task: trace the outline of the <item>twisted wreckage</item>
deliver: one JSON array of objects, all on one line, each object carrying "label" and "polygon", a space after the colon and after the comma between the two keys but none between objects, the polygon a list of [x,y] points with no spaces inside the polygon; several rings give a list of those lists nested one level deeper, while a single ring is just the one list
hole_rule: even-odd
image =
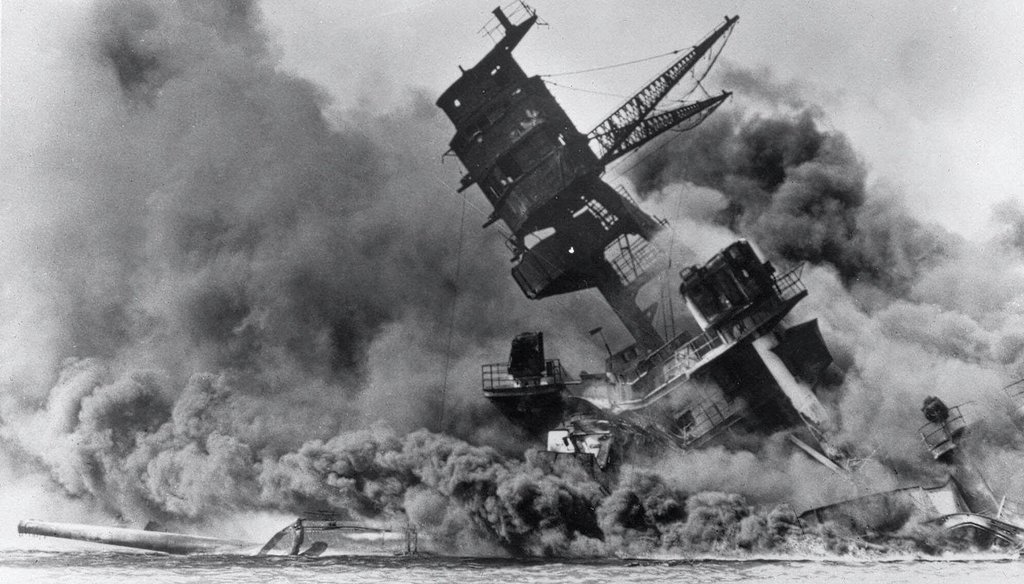
[{"label": "twisted wreckage", "polygon": [[[840,378],[815,320],[792,324],[789,312],[809,293],[801,280],[801,266],[781,271],[760,256],[755,244],[739,239],[703,263],[682,269],[678,294],[696,330],[676,331],[671,297],[641,307],[641,299],[652,299],[670,271],[666,252],[653,242],[668,224],[644,212],[624,189],[611,186],[601,178],[607,165],[670,130],[695,128],[731,95],[728,91],[661,111],[658,106],[686,78],[695,90],[723,47],[739,17],[730,17],[585,135],[578,130],[538,76],[527,76],[511,54],[539,18],[523,1],[504,9],[498,7],[484,32],[496,39],[496,46],[445,91],[436,102],[456,127],[449,149],[466,167],[459,191],[477,185],[494,209],[485,226],[499,221],[507,227],[513,279],[531,300],[596,288],[635,342],[613,353],[609,348],[605,373],[571,376],[559,360],[546,357],[543,332],[522,333],[512,340],[509,360],[482,366],[482,393],[509,419],[537,437],[546,436],[547,452],[579,458],[600,478],[612,482],[621,463],[638,452],[700,448],[741,433],[758,437],[785,430],[792,445],[839,475],[852,475],[854,457],[831,444],[832,417],[821,398]],[[946,483],[927,487],[914,485],[806,511],[801,516],[807,522],[839,521],[859,530],[913,517],[1016,547],[1024,547],[1024,516],[996,497],[963,451],[971,432],[960,410],[931,397],[925,403],[921,437],[937,463],[949,470]],[[266,545],[147,531],[26,521],[18,525],[21,533],[69,538],[172,553],[226,553],[316,555],[327,553],[416,552],[419,542],[414,527],[374,528],[329,518],[310,516],[282,529]],[[1020,406],[1014,417],[1024,426],[1024,391],[1009,392]]]}]

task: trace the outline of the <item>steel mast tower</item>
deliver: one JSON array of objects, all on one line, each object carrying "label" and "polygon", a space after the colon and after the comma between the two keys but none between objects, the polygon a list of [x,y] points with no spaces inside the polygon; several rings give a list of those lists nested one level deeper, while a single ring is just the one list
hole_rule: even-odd
[{"label": "steel mast tower", "polygon": [[500,220],[512,232],[507,242],[513,254],[512,276],[528,298],[537,299],[596,287],[641,348],[650,352],[666,342],[651,323],[655,306],[645,309],[637,305],[638,290],[663,269],[659,253],[649,242],[664,225],[643,211],[625,194],[601,180],[605,165],[687,120],[699,123],[730,96],[729,92],[651,116],[662,99],[726,35],[739,18],[726,18],[725,22],[626,102],[588,135],[581,134],[538,76],[527,76],[510,53],[538,20],[535,11],[520,3],[517,15],[523,20],[514,24],[501,8],[494,9],[495,32],[503,33],[493,49],[478,63],[469,69],[438,98],[437,105],[449,116],[456,130],[449,147],[466,168],[459,191],[476,183],[494,208],[485,226]]}]

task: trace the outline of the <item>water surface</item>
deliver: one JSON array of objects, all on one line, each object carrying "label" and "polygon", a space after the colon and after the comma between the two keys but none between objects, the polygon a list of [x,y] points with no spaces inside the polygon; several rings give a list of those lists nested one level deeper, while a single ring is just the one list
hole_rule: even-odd
[{"label": "water surface", "polygon": [[889,582],[1024,582],[1024,562],[1013,558],[897,559],[888,560],[816,559],[684,560],[680,559],[532,560],[421,557],[352,557],[318,558],[211,556],[178,556],[125,552],[0,551],[0,583],[32,582],[89,584],[152,583],[321,583],[406,583],[457,582],[488,584],[511,582],[527,584],[558,583],[582,584],[653,583],[666,582],[694,584],[732,582],[805,582],[814,584]]}]

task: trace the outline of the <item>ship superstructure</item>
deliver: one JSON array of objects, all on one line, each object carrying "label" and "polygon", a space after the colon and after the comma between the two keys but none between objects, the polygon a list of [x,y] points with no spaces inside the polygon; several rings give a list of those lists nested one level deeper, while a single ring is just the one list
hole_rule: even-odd
[{"label": "ship superstructure", "polygon": [[[637,306],[636,294],[657,272],[659,254],[648,243],[664,225],[640,209],[630,198],[600,179],[605,165],[685,120],[701,119],[723,103],[729,93],[679,107],[654,117],[647,116],[675,84],[729,31],[737,19],[730,19],[669,70],[646,87],[588,135],[579,132],[539,76],[528,77],[512,56],[512,51],[538,19],[530,9],[522,22],[514,25],[499,7],[493,13],[505,35],[479,63],[466,71],[437,101],[456,127],[449,148],[467,168],[460,191],[476,183],[494,209],[486,225],[500,220],[510,232],[508,243],[513,255],[512,275],[526,296],[537,299],[596,287],[638,343],[649,351],[665,343],[646,311]],[[591,141],[600,146],[597,153],[590,148]]]},{"label": "ship superstructure", "polygon": [[[637,304],[642,287],[667,275],[666,255],[652,240],[668,224],[645,213],[624,189],[612,187],[601,178],[605,165],[675,127],[694,127],[727,100],[729,92],[657,113],[655,107],[703,57],[714,58],[739,18],[731,16],[587,134],[579,133],[539,77],[528,77],[512,57],[512,51],[538,19],[534,11],[519,3],[520,22],[514,24],[501,8],[494,10],[500,41],[478,64],[463,74],[437,101],[457,127],[450,149],[467,167],[459,191],[477,184],[494,209],[486,225],[499,221],[508,228],[514,279],[528,298],[537,299],[596,287],[635,341],[608,356],[605,373],[571,376],[560,361],[546,356],[542,331],[516,335],[508,360],[482,366],[482,393],[514,422],[546,438],[547,452],[573,456],[591,464],[598,476],[614,481],[616,466],[636,445],[695,449],[738,431],[757,435],[786,430],[790,443],[855,485],[857,461],[829,443],[834,421],[817,394],[839,377],[815,319],[794,324],[791,311],[809,293],[801,280],[802,265],[780,271],[748,241],[739,239],[704,262],[680,270],[678,292],[691,318],[681,333],[661,334],[652,322],[658,306]],[[1024,547],[1024,516],[1003,497],[999,500],[960,446],[969,430],[958,407],[948,408],[937,398],[927,399],[921,436],[949,480],[932,487],[908,486],[806,511],[801,517],[808,522],[835,521],[866,532],[916,519],[974,533],[978,540]],[[1024,392],[1015,384],[1006,390],[1015,405],[1014,420],[1024,427]],[[882,509],[878,524],[868,519]]]},{"label": "ship superstructure", "polygon": [[814,320],[789,327],[784,321],[795,304],[808,295],[800,279],[800,265],[779,275],[770,262],[760,259],[751,243],[740,239],[700,266],[690,266],[681,272],[680,292],[701,332],[694,334],[684,332],[635,363],[625,359],[611,360],[617,384],[606,403],[599,403],[615,415],[645,409],[671,395],[675,427],[670,429],[684,444],[699,443],[737,422],[749,428],[769,430],[806,423],[822,432],[830,426],[829,416],[813,390],[832,360]]},{"label": "ship superstructure", "polygon": [[[676,445],[697,444],[736,424],[755,431],[808,423],[818,434],[828,426],[828,416],[812,389],[831,360],[814,321],[787,328],[782,321],[805,293],[797,268],[778,275],[748,241],[738,241],[702,265],[683,270],[680,292],[692,316],[689,330],[668,337],[653,324],[657,303],[641,307],[637,299],[643,287],[666,273],[666,254],[651,241],[666,224],[643,211],[624,189],[613,187],[601,178],[606,165],[670,129],[693,128],[730,97],[729,91],[663,111],[655,109],[687,75],[695,75],[703,62],[710,67],[739,18],[731,16],[624,102],[589,133],[579,132],[539,76],[527,76],[511,53],[537,21],[536,12],[520,2],[516,22],[500,8],[495,9],[493,30],[500,35],[493,49],[449,87],[437,101],[456,127],[449,149],[466,167],[459,191],[476,184],[494,208],[485,226],[499,221],[509,230],[508,245],[513,255],[512,276],[527,297],[537,299],[596,288],[635,341],[609,357],[606,374],[572,378],[559,361],[545,358],[542,333],[529,333],[516,337],[509,360],[482,366],[482,390],[511,419],[540,435],[554,423],[584,412],[606,417],[643,418],[644,426]],[[575,435],[563,423],[558,436]]]}]

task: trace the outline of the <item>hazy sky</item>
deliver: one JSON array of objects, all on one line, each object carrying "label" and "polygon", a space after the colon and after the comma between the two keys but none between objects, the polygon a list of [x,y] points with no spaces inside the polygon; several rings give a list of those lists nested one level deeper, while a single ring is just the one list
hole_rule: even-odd
[{"label": "hazy sky", "polygon": [[[535,29],[517,50],[517,57],[528,74],[558,73],[631,60],[693,45],[727,14],[741,17],[722,59],[735,66],[768,71],[781,86],[796,90],[794,96],[821,106],[831,127],[848,135],[871,169],[873,179],[902,193],[915,214],[973,238],[983,239],[996,202],[1024,198],[1024,55],[1024,2],[812,2],[591,0],[587,2],[536,0],[531,4],[549,26]],[[363,99],[386,109],[402,102],[406,88],[420,88],[435,96],[459,76],[456,65],[472,66],[492,44],[478,33],[496,3],[464,0],[355,2],[316,0],[268,0],[263,7],[283,53],[283,65],[326,86],[340,108]],[[664,61],[634,67],[555,80],[592,91],[625,95],[655,74]],[[584,132],[617,105],[618,99],[554,87],[553,92]],[[711,77],[708,91],[730,88]],[[743,94],[736,94],[737,105],[745,105]]]}]

